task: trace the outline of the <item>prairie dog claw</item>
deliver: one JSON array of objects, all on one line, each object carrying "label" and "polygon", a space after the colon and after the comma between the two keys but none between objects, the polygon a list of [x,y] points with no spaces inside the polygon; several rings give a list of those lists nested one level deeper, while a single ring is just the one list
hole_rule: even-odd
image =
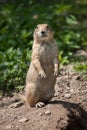
[{"label": "prairie dog claw", "polygon": [[35,106],[37,107],[35,108],[40,108],[46,105],[42,102],[38,102]]},{"label": "prairie dog claw", "polygon": [[39,74],[42,78],[46,78],[46,73],[45,75],[44,71],[40,71]]}]

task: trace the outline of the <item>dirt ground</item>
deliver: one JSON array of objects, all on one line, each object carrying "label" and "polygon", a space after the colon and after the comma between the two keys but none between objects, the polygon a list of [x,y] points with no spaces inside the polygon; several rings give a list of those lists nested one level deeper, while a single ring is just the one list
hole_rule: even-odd
[{"label": "dirt ground", "polygon": [[27,105],[23,104],[20,100],[18,96],[18,94],[14,93],[12,97],[9,97],[9,96],[1,98],[0,103],[0,130],[87,130],[87,74],[80,74],[72,71],[72,65],[71,65],[61,68],[60,74],[58,78],[57,77],[57,82],[55,86],[55,94],[51,101],[45,106],[41,108],[34,108],[36,107],[31,108]]}]

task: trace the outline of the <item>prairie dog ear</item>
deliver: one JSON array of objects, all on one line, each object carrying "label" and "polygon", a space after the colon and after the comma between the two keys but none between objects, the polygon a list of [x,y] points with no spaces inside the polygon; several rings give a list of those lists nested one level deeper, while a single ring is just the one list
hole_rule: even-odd
[{"label": "prairie dog ear", "polygon": [[36,33],[36,28],[33,33],[33,39],[35,37]]},{"label": "prairie dog ear", "polygon": [[33,33],[33,38],[35,38],[36,34],[36,32],[38,28],[39,25],[37,25]]},{"label": "prairie dog ear", "polygon": [[54,37],[54,31],[52,31],[51,34],[52,37]]}]

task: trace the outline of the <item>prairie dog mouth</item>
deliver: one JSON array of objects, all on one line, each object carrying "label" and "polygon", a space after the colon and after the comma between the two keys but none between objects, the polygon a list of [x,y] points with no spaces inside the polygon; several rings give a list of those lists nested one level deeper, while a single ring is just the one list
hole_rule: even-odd
[{"label": "prairie dog mouth", "polygon": [[37,35],[39,38],[43,38],[44,36],[44,38],[48,36],[46,32],[38,32]]},{"label": "prairie dog mouth", "polygon": [[47,37],[47,34],[46,33],[42,34],[41,32],[41,37]]}]

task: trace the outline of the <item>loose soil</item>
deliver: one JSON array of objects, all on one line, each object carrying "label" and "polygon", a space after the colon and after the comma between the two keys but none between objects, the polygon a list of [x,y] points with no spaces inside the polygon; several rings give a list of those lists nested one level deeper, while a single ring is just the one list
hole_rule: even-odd
[{"label": "loose soil", "polygon": [[70,65],[65,67],[63,66],[61,69],[59,77],[57,78],[57,82],[55,86],[55,94],[51,101],[43,107],[38,109],[34,107],[30,107],[21,102],[18,96],[20,94],[15,93],[12,97],[6,96],[0,99],[0,130],[87,130],[87,74],[80,74],[72,71],[72,66]]}]

